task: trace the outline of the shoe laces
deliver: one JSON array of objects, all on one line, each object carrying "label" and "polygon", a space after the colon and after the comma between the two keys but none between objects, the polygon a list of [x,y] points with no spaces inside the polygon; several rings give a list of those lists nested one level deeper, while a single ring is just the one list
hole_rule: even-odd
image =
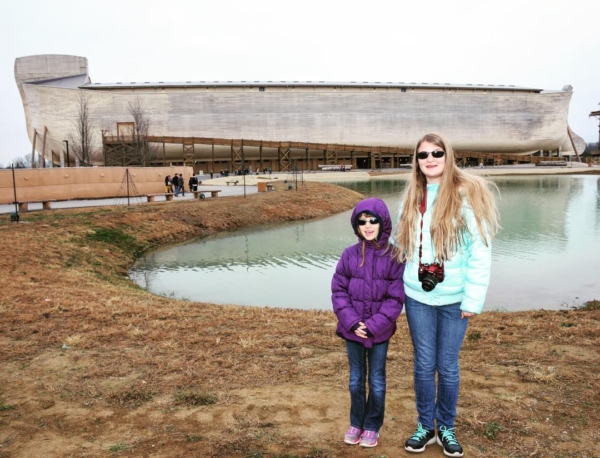
[{"label": "shoe laces", "polygon": [[447,442],[450,445],[459,445],[455,435],[454,428],[449,429],[444,426],[443,426],[439,428],[442,436],[442,440]]},{"label": "shoe laces", "polygon": [[427,435],[428,431],[424,429],[421,423],[418,423],[417,429],[410,439],[416,440],[420,440]]},{"label": "shoe laces", "polygon": [[365,430],[362,435],[363,437],[370,438],[375,438],[377,437],[377,433],[378,432],[374,431]]}]

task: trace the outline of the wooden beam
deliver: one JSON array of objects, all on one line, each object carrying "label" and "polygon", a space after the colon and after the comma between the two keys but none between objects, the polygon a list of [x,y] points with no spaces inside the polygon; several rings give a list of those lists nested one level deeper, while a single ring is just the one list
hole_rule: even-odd
[{"label": "wooden beam", "polygon": [[35,166],[35,151],[36,153],[35,147],[36,149],[37,132],[35,128],[34,129],[33,134],[32,151],[31,155],[30,168],[34,168]]},{"label": "wooden beam", "polygon": [[570,128],[567,125],[567,132],[573,149],[579,162],[581,162],[581,159],[578,152],[574,142]]},{"label": "wooden beam", "polygon": [[243,153],[244,143],[245,141],[241,140],[235,144],[232,143],[231,149],[232,155],[232,166],[235,170],[239,170],[241,168],[244,161]]},{"label": "wooden beam", "polygon": [[46,168],[45,161],[46,144],[47,134],[48,130],[46,126],[44,126],[43,142],[42,149],[42,153],[40,157],[40,164],[42,168]]},{"label": "wooden beam", "polygon": [[183,166],[189,166],[193,167],[195,162],[194,137],[190,138],[183,138],[182,146],[183,148]]},{"label": "wooden beam", "polygon": [[[301,149],[317,151],[322,151],[324,163],[337,164],[337,152],[349,152],[351,157],[355,157],[355,153],[370,153],[371,165],[374,169],[376,159],[381,159],[383,155],[412,156],[413,148],[404,148],[380,145],[358,145],[317,143],[309,142],[256,140],[197,137],[149,136],[147,141],[155,143],[211,145],[213,167],[215,160],[214,146],[228,146],[232,149],[231,154],[232,162],[240,159],[233,156],[241,154],[239,150],[242,145],[259,148],[259,166],[263,166],[263,147],[278,149],[279,154],[278,159],[281,166],[281,149]],[[468,158],[491,159],[497,158],[503,161],[536,162],[536,159],[529,159],[536,156],[501,153],[470,151],[454,151],[457,159]],[[117,143],[122,144],[124,139],[106,135],[104,144],[108,145]],[[394,164],[398,164],[398,157],[394,157]],[[236,152],[232,151],[235,146]],[[307,160],[310,159],[307,153]],[[36,137],[34,132],[34,142]]]},{"label": "wooden beam", "polygon": [[287,147],[281,145],[278,149],[279,163],[279,167],[280,171],[284,172],[285,171],[290,171],[290,166],[291,162],[290,153],[291,149]]}]

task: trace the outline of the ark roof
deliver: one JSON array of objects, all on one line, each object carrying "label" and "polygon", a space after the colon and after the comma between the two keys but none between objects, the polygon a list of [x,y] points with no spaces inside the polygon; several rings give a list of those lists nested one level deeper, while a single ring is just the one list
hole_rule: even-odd
[{"label": "ark roof", "polygon": [[224,88],[281,87],[291,88],[296,87],[350,88],[392,88],[405,89],[409,88],[428,89],[438,89],[483,90],[523,91],[528,92],[542,92],[542,89],[510,85],[434,83],[402,82],[361,82],[357,81],[343,82],[317,81],[187,81],[183,82],[124,82],[102,83],[90,83],[82,85],[81,88],[88,89],[147,88],[204,88],[209,87],[216,88],[220,87]]}]

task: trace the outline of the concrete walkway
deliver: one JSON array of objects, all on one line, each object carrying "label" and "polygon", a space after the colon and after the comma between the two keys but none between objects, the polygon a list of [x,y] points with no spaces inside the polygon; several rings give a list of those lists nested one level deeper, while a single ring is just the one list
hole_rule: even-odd
[{"label": "concrete walkway", "polygon": [[[52,209],[90,207],[121,205],[135,205],[148,202],[146,197],[130,197],[129,200],[125,197],[120,197],[101,199],[87,199],[75,200],[52,202]],[[199,191],[206,190],[206,198],[210,200],[210,189],[220,189],[219,197],[244,195],[244,186],[229,186],[217,184],[206,184],[202,178],[203,183],[198,188]],[[2,204],[0,207],[0,214],[5,214],[14,212],[16,207],[12,204]],[[245,186],[245,194],[249,195],[257,193],[257,186],[254,184]],[[184,196],[174,197],[174,201],[192,200],[194,195],[190,192],[186,192]],[[42,202],[28,204],[29,211],[33,211],[42,210]],[[156,196],[155,202],[165,201],[165,196]],[[20,212],[21,216],[27,214],[27,212]]]}]

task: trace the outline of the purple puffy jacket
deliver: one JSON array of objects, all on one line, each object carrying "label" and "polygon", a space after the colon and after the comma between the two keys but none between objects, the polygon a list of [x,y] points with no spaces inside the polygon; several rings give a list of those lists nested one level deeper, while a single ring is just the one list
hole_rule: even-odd
[{"label": "purple puffy jacket", "polygon": [[[368,198],[358,203],[351,216],[351,224],[360,242],[345,249],[338,263],[332,281],[332,297],[333,309],[338,319],[336,333],[342,338],[360,343],[369,349],[375,344],[387,341],[396,332],[396,321],[402,310],[405,299],[403,280],[404,264],[392,259],[391,249],[387,244],[392,231],[392,223],[387,206],[380,198]],[[374,242],[367,242],[360,236],[356,222],[358,215],[366,212],[380,219],[380,231],[378,237],[378,249]],[[352,330],[360,321],[364,322],[371,336],[365,339],[358,337]],[[364,246],[364,263],[361,267]]]}]

